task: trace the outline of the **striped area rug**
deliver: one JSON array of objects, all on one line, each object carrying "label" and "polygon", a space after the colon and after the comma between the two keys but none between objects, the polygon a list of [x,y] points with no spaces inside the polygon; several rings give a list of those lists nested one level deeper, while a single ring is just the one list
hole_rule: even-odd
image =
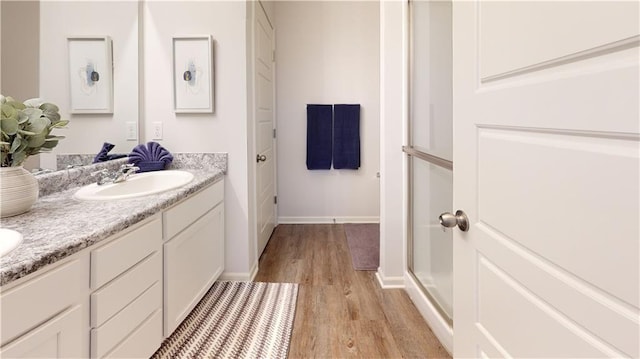
[{"label": "striped area rug", "polygon": [[153,359],[164,358],[287,358],[297,299],[298,285],[289,283],[229,282],[216,282],[201,301],[152,357]]}]

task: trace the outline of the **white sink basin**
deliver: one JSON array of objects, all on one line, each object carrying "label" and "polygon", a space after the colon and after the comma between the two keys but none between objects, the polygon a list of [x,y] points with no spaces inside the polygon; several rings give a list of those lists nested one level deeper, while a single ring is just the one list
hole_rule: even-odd
[{"label": "white sink basin", "polygon": [[0,228],[0,256],[7,254],[17,247],[23,240],[23,236],[18,232],[10,229]]},{"label": "white sink basin", "polygon": [[166,170],[162,171],[149,172],[130,175],[126,181],[118,183],[111,183],[102,185],[92,184],[80,188],[74,195],[75,199],[86,200],[107,200],[124,199],[144,196],[159,193],[180,187],[190,182],[194,178],[193,174],[185,171],[175,170]]}]

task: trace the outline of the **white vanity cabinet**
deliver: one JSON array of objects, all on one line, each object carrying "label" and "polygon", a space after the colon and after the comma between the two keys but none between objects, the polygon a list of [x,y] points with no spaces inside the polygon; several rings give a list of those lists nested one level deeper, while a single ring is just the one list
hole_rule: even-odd
[{"label": "white vanity cabinet", "polygon": [[91,310],[91,358],[116,357],[149,357],[154,353],[162,339],[162,223],[160,215],[156,215],[131,231],[91,251],[91,287],[93,291],[90,296]]},{"label": "white vanity cabinet", "polygon": [[224,182],[220,181],[194,195],[189,199],[163,212],[164,236],[164,335],[169,336],[187,316],[208,290],[224,269]]},{"label": "white vanity cabinet", "polygon": [[224,181],[218,181],[171,207],[141,222],[94,245],[0,288],[0,358],[105,358],[109,357],[132,358],[150,357],[195,306],[223,271],[224,261]]},{"label": "white vanity cabinet", "polygon": [[1,322],[0,335],[1,339],[0,358],[45,358],[88,357],[88,336],[87,325],[89,314],[87,296],[89,288],[89,257],[86,252],[58,262],[42,273],[37,272],[27,280],[14,283],[7,288],[2,288],[0,295]]}]

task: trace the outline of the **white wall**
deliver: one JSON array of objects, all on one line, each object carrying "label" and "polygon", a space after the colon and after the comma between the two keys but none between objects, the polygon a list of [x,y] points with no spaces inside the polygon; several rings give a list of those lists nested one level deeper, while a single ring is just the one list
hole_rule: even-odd
[{"label": "white wall", "polygon": [[[379,27],[379,4],[375,2],[285,1],[275,3],[276,42],[277,146],[278,199],[279,223],[341,221],[379,221],[379,180],[375,175],[379,171],[380,149],[380,125],[379,58],[380,54]],[[311,103],[329,104],[350,103],[361,103],[361,166],[359,170],[323,170],[309,171],[306,167],[306,105]]]},{"label": "white wall", "polygon": [[[163,122],[164,138],[159,142],[172,152],[228,152],[228,170],[225,180],[225,275],[231,278],[241,278],[249,273],[256,260],[254,251],[250,245],[251,231],[256,229],[249,224],[249,195],[247,119],[247,102],[246,5],[243,1],[186,2],[144,2],[144,92],[142,104],[145,117],[144,134],[152,134],[153,121]],[[172,37],[178,35],[204,35],[212,35],[214,40],[215,94],[215,114],[175,114],[173,110],[172,95]],[[150,135],[144,135],[142,141],[150,141]]]},{"label": "white wall", "polygon": [[[66,137],[53,151],[57,153],[77,153],[96,154],[100,149],[104,141],[117,145],[111,153],[129,153],[138,140],[126,140],[126,122],[131,121],[138,122],[138,3],[133,1],[106,1],[92,0],[79,2],[61,1],[41,1],[40,9],[40,97],[59,106],[62,117],[70,120],[68,128],[56,132]],[[70,115],[69,76],[67,41],[68,36],[111,36],[113,45],[114,82],[114,114],[92,114]]]},{"label": "white wall", "polygon": [[382,287],[403,286],[403,276],[406,266],[406,235],[405,231],[406,215],[406,163],[401,148],[406,142],[406,127],[407,75],[406,40],[407,36],[406,21],[406,3],[400,0],[379,2],[381,23],[380,36],[381,49],[380,53],[381,61],[380,73],[381,81],[381,123],[380,130],[382,134],[380,147],[381,157],[381,182],[380,237],[381,243],[380,266],[377,274]]}]

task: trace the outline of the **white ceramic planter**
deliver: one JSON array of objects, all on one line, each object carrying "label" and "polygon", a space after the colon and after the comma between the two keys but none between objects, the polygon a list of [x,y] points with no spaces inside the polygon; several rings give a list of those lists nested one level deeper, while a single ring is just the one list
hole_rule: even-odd
[{"label": "white ceramic planter", "polygon": [[13,216],[27,212],[37,200],[39,191],[38,183],[34,176],[21,166],[17,167],[0,167],[0,217],[6,217]]}]

